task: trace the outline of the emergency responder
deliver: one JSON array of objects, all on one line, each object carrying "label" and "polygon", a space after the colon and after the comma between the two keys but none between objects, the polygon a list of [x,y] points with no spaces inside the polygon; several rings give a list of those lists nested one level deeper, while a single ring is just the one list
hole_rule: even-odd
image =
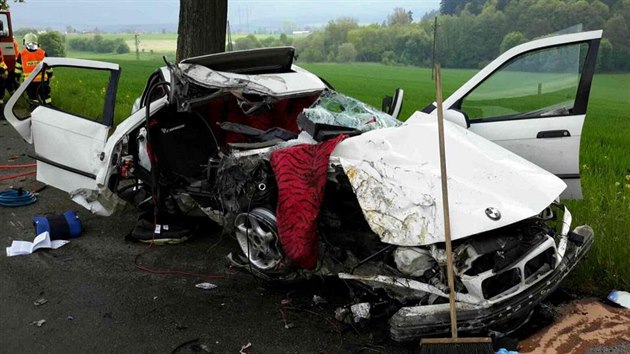
[{"label": "emergency responder", "polygon": [[[4,60],[4,57],[0,48],[0,109],[4,104],[4,99],[5,89],[10,92],[13,84],[10,80],[9,74],[10,74],[7,66]],[[4,32],[4,23],[0,20],[0,32]]]},{"label": "emergency responder", "polygon": [[[23,43],[24,47],[16,59],[15,71],[16,81],[21,75],[22,80],[29,76],[35,69],[40,62],[47,56],[43,49],[39,48],[37,36],[31,32],[25,35]],[[52,100],[50,96],[50,87],[49,82],[53,75],[52,68],[47,68],[43,74],[38,74],[27,88],[26,91],[29,98],[34,105],[40,102],[47,104],[51,104]]]},{"label": "emergency responder", "polygon": [[12,82],[9,81],[9,71],[7,66],[4,61],[4,57],[0,49],[0,106],[4,106],[4,97],[5,89],[11,92],[11,89],[13,86]]}]

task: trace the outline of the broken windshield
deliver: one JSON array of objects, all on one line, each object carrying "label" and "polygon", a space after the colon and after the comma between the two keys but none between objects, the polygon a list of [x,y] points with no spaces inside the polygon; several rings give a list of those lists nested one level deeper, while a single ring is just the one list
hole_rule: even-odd
[{"label": "broken windshield", "polygon": [[321,95],[317,102],[310,108],[304,110],[304,113],[309,120],[315,123],[341,126],[356,129],[362,131],[367,131],[389,127],[395,127],[403,124],[390,115],[383,112],[358,100],[333,91],[328,91]]}]

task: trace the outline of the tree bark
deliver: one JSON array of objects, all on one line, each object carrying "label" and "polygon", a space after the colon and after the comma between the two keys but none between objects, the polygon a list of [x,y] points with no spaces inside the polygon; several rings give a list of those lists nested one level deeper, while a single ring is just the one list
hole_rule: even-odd
[{"label": "tree bark", "polygon": [[178,30],[177,51],[177,60],[178,62],[186,58],[203,55],[221,52],[225,51],[227,11],[227,0],[180,0],[180,6]]}]

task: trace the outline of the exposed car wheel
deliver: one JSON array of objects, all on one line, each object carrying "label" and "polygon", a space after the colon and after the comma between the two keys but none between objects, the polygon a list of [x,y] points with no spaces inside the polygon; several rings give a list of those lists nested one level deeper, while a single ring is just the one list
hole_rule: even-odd
[{"label": "exposed car wheel", "polygon": [[284,257],[279,241],[276,223],[276,218],[273,212],[265,208],[255,208],[251,212],[239,214],[235,220],[236,237],[243,254],[245,254],[249,260],[250,264],[263,271],[270,271],[276,269]]}]

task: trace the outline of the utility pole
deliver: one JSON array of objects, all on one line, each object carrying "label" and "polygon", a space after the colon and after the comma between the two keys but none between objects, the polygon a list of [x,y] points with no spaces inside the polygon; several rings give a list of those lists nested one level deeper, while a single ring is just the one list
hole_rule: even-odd
[{"label": "utility pole", "polygon": [[140,44],[139,35],[137,32],[134,36],[135,40],[135,44],[136,58],[138,60],[140,59],[139,44]]},{"label": "utility pole", "polygon": [[438,17],[436,16],[434,21],[433,30],[434,34],[433,39],[433,55],[432,76],[432,80],[436,79],[435,78],[435,66],[437,62],[437,48],[436,44],[437,40],[438,20]]}]

